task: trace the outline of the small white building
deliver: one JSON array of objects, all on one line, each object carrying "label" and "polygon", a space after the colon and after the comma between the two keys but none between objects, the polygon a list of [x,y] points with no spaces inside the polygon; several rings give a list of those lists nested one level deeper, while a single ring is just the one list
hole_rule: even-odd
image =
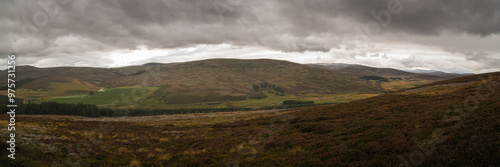
[{"label": "small white building", "polygon": [[102,88],[101,88],[97,91],[99,92],[103,92],[106,91]]}]

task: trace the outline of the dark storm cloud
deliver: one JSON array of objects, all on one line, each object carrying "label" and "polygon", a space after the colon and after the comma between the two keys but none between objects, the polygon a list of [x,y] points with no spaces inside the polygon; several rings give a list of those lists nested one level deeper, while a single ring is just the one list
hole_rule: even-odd
[{"label": "dark storm cloud", "polygon": [[[380,36],[387,32],[416,35],[438,35],[441,30],[483,36],[500,33],[500,1],[496,0],[469,1],[465,0],[347,0],[340,1],[324,0],[257,0],[253,1],[237,0],[110,0],[96,1],[78,0],[56,1],[49,0],[35,1],[23,0],[19,1],[2,1],[0,6],[0,36],[9,36],[9,40],[0,41],[0,53],[12,53],[11,46],[16,46],[18,53],[34,56],[48,56],[52,53],[64,52],[69,54],[87,51],[109,51],[126,48],[133,49],[140,45],[145,45],[151,48],[171,48],[186,47],[202,44],[214,44],[227,43],[235,45],[258,45],[287,52],[321,51],[325,52],[352,38],[355,33],[354,27],[362,27],[373,21],[378,21],[371,13],[389,10],[388,3],[400,3],[401,11],[391,15],[391,20],[386,27],[382,27]],[[46,2],[51,5],[52,9],[57,8],[57,13],[50,13],[37,3]],[[29,25],[37,31],[26,34],[23,30],[23,25]],[[74,46],[64,44],[69,42],[74,42]],[[385,15],[380,15],[382,20],[387,19]]]},{"label": "dark storm cloud", "polygon": [[[462,32],[479,35],[486,35],[495,34],[500,32],[500,1],[496,0],[480,0],[476,1],[464,0],[399,0],[402,7],[402,12],[395,14],[391,14],[391,20],[388,27],[391,30],[395,30],[408,33],[427,34],[436,34],[443,30]],[[392,0],[351,0],[347,1],[342,1],[341,5],[349,9],[351,14],[361,21],[366,22],[374,20],[374,16],[369,12],[373,11],[379,14],[384,10],[388,10],[388,5]],[[385,15],[380,15],[382,19],[386,19]]]}]

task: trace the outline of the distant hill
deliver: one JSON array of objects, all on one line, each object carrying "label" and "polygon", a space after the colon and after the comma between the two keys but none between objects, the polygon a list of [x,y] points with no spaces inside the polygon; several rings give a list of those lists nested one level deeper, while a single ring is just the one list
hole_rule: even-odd
[{"label": "distant hill", "polygon": [[326,69],[333,70],[339,69],[351,66],[356,66],[356,64],[352,64],[336,63],[318,63],[314,64],[305,64],[313,67],[314,67]]},{"label": "distant hill", "polygon": [[407,77],[431,80],[437,81],[438,80],[442,80],[454,78],[463,76],[472,75],[474,74],[466,74],[446,73],[438,71],[423,70],[415,71],[406,71],[389,68],[378,68],[360,65],[350,64],[311,64],[311,66],[327,69],[333,70],[337,70],[342,73],[347,75],[362,76],[371,76],[394,77]]},{"label": "distant hill", "polygon": [[[210,59],[190,62],[164,64],[160,63],[149,63],[144,65],[112,68],[70,67],[40,68],[29,66],[17,66],[16,71],[16,89],[19,89],[18,97],[25,98],[46,99],[59,98],[54,101],[73,103],[82,102],[103,105],[107,105],[121,96],[117,95],[126,92],[141,95],[130,99],[121,100],[120,104],[126,105],[128,100],[150,106],[169,104],[187,104],[211,102],[218,102],[212,104],[220,104],[225,101],[239,101],[251,99],[264,99],[272,95],[280,96],[291,95],[284,97],[276,97],[265,105],[276,103],[288,98],[298,99],[307,95],[308,99],[320,100],[326,94],[346,94],[346,99],[354,92],[379,92],[410,87],[457,76],[445,74],[441,75],[421,74],[412,73],[388,68],[376,68],[358,65],[342,64],[327,64],[305,65],[279,60],[264,59],[250,60],[228,59]],[[83,96],[102,88],[109,93],[99,93],[91,98]],[[398,81],[391,84],[377,82],[376,79],[385,77],[391,81]],[[261,102],[238,104],[242,107],[254,106]],[[6,70],[0,72],[0,79],[6,80]],[[340,97],[329,96],[338,101]],[[7,85],[0,85],[0,88],[5,89]]]},{"label": "distant hill", "polygon": [[408,71],[410,72],[422,74],[435,75],[435,76],[448,77],[448,78],[450,77],[452,78],[465,76],[474,75],[473,73],[465,73],[461,74],[455,73],[447,73],[439,71],[429,70],[418,70],[416,71]]},{"label": "distant hill", "polygon": [[[17,81],[24,83],[16,88],[34,91],[42,91],[34,95],[41,97],[51,97],[80,94],[98,90],[100,88],[109,89],[123,87],[157,87],[154,92],[149,92],[147,99],[163,103],[177,104],[232,100],[242,100],[250,98],[261,98],[266,96],[263,92],[272,92],[296,95],[312,93],[335,93],[346,92],[377,91],[382,89],[358,77],[347,76],[332,71],[286,61],[265,59],[253,60],[223,59],[212,59],[191,62],[166,64],[150,63],[144,65],[115,68],[68,67],[40,68],[28,66],[17,66]],[[253,86],[267,83],[268,87],[253,88]],[[0,78],[6,80],[6,71],[2,71]]]},{"label": "distant hill", "polygon": [[380,76],[387,77],[391,76],[406,77],[410,77],[416,75],[413,73],[407,72],[390,68],[377,68],[359,65],[354,65],[356,66],[351,66],[339,69],[337,71],[343,74],[349,75],[360,76]]}]

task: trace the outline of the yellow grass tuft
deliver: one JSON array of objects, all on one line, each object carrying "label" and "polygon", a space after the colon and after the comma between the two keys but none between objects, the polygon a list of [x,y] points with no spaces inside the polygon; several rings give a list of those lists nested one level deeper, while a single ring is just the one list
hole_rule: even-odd
[{"label": "yellow grass tuft", "polygon": [[289,153],[293,154],[294,155],[298,153],[304,152],[303,148],[301,146],[297,146],[291,149],[289,149]]},{"label": "yellow grass tuft", "polygon": [[158,157],[158,160],[167,161],[171,159],[172,157],[172,155],[168,153],[164,154],[163,154]]},{"label": "yellow grass tuft", "polygon": [[135,159],[133,159],[133,161],[132,159],[129,165],[129,166],[140,167],[141,167],[141,162]]},{"label": "yellow grass tuft", "polygon": [[167,138],[159,138],[159,141],[162,142],[168,142],[170,140]]}]

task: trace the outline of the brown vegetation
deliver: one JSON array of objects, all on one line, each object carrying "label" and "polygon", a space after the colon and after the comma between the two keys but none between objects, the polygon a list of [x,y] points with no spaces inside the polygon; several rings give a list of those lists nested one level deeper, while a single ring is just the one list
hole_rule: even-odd
[{"label": "brown vegetation", "polygon": [[[182,125],[171,120],[111,121],[103,118],[87,120],[74,117],[19,116],[19,158],[12,162],[4,158],[0,159],[2,164],[18,163],[24,166],[49,166],[55,164],[71,165],[71,163],[94,166],[106,165],[155,166],[291,166],[399,166],[411,165],[434,166],[477,166],[500,165],[500,111],[500,72],[466,77],[421,86],[421,88],[446,84],[476,82],[457,89],[452,89],[433,95],[421,94],[417,91],[403,94],[396,92],[343,104],[311,107],[277,114],[255,113],[265,115],[232,115],[230,121],[224,121],[226,117],[206,117],[184,118],[186,124]],[[3,115],[0,120],[7,120],[7,116]],[[195,124],[202,120],[204,124]],[[0,157],[6,157],[4,152]],[[2,137],[8,136],[2,133]]]}]

